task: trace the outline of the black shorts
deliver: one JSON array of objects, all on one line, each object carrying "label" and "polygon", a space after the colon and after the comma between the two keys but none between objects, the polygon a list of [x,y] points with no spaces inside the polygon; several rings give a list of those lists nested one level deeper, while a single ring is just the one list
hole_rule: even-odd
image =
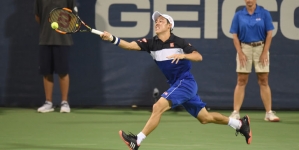
[{"label": "black shorts", "polygon": [[68,74],[69,72],[69,60],[70,46],[50,45],[40,45],[40,63],[39,68],[40,74],[44,75],[55,74],[53,73],[60,74]]}]

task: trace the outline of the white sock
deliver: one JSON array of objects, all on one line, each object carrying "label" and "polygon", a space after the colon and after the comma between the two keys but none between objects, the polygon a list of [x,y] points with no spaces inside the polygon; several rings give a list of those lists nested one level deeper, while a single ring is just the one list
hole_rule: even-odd
[{"label": "white sock", "polygon": [[145,136],[141,131],[137,136],[137,144],[140,145],[140,143],[146,138],[146,134]]},{"label": "white sock", "polygon": [[51,103],[53,102],[49,101],[46,100],[47,103],[51,105],[53,104]]},{"label": "white sock", "polygon": [[229,118],[229,122],[228,125],[235,129],[240,129],[242,125],[242,122],[239,120],[231,118]]},{"label": "white sock", "polygon": [[61,104],[68,103],[67,100],[62,100]]}]

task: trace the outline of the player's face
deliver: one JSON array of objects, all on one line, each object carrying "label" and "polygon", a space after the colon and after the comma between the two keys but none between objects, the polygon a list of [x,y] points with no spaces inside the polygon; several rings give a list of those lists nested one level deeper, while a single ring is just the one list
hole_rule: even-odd
[{"label": "player's face", "polygon": [[171,25],[172,24],[168,23],[167,19],[162,16],[159,16],[155,22],[155,30],[156,34],[162,33],[164,32],[168,32],[168,31],[170,32]]},{"label": "player's face", "polygon": [[256,5],[256,0],[245,0],[246,5],[247,7],[251,7]]}]

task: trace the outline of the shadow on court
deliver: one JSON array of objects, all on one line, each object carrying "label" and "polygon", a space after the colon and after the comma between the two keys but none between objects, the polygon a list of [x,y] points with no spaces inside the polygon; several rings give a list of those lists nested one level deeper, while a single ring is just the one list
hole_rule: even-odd
[{"label": "shadow on court", "polygon": [[31,144],[17,143],[10,143],[5,145],[10,146],[10,148],[6,148],[6,150],[24,149],[28,149],[32,150],[36,149],[41,150],[39,149],[56,150],[116,150],[118,149],[105,148],[101,148],[100,144],[99,147],[100,148],[85,148],[87,147],[82,148],[73,146],[74,147],[69,147],[53,145],[35,145]]},{"label": "shadow on court", "polygon": [[99,110],[91,111],[78,111],[75,110],[71,112],[77,114],[96,115],[149,115],[150,113],[151,112],[147,113],[143,113],[145,112],[140,113],[136,112],[133,112],[129,110],[125,111],[127,110],[121,111],[97,111]]},{"label": "shadow on court", "polygon": [[294,124],[298,125],[299,123],[299,121],[294,121],[296,120],[292,121],[281,121],[281,123],[286,124]]},{"label": "shadow on court", "polygon": [[[125,116],[129,115],[138,116],[144,116],[148,117],[152,114],[151,113],[150,109],[146,110],[147,109],[143,109],[139,111],[137,110],[133,111],[129,109],[128,110],[118,111],[120,110],[114,111],[109,110],[107,111],[102,111],[96,110],[92,111],[88,111],[72,110],[72,113],[86,115],[121,115]],[[165,116],[172,116],[174,115],[179,117],[180,116],[191,116],[187,113],[180,113],[185,111],[176,112],[178,111],[168,110],[162,115]]]}]

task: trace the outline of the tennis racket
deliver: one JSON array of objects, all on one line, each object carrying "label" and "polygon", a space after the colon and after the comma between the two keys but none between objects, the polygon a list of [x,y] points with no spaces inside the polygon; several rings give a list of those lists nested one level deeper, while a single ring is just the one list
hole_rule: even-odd
[{"label": "tennis racket", "polygon": [[[49,17],[49,21],[50,23],[57,22],[59,27],[56,29],[55,29],[58,33],[65,34],[71,34],[79,32],[90,32],[98,35],[102,35],[104,33],[100,31],[92,28],[90,27],[82,21],[78,15],[74,13],[68,8],[55,8],[50,12]],[[81,29],[82,25],[83,25],[87,28],[85,29]]]}]

